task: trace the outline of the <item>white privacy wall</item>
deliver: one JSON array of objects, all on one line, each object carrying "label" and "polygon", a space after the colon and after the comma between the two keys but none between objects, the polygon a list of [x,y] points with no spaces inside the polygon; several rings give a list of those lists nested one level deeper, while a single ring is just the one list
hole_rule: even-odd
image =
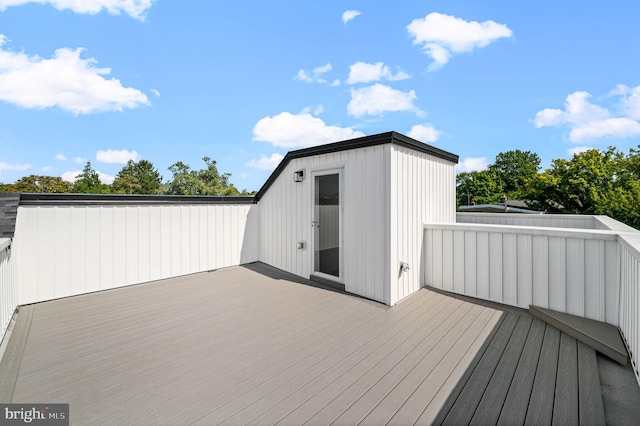
[{"label": "white privacy wall", "polygon": [[[342,185],[341,203],[343,217],[341,250],[343,258],[343,281],[347,291],[385,303],[389,303],[388,280],[388,269],[386,260],[388,245],[388,221],[384,191],[385,185],[385,159],[388,154],[389,144],[293,159],[260,200],[259,253],[260,261],[300,276],[307,278],[312,274],[314,257],[311,221],[314,216],[313,207],[314,180],[312,172],[333,169],[342,169]],[[297,183],[293,181],[293,172],[304,169],[304,181]],[[297,250],[298,241],[305,242],[305,250]]]},{"label": "white privacy wall", "polygon": [[257,205],[243,205],[186,205],[165,205],[115,206],[111,205],[65,206],[20,206],[18,210],[14,245],[18,253],[19,305],[199,272],[256,261],[257,257]]},{"label": "white privacy wall", "polygon": [[435,225],[426,225],[425,236],[425,285],[523,308],[533,305],[618,325],[619,284],[619,249],[616,235],[606,231],[590,231],[582,230],[482,225]]},{"label": "white privacy wall", "polygon": [[17,283],[15,267],[16,262],[14,257],[11,243],[11,239],[5,238],[0,238],[0,342],[10,322],[17,305]]},{"label": "white privacy wall", "polygon": [[[423,237],[424,223],[456,223],[455,198],[455,164],[451,162],[423,153],[393,144],[390,148],[390,201],[388,205],[390,221],[390,278],[391,286],[390,305],[420,289],[422,281],[423,260],[422,255],[424,238]],[[410,270],[400,274],[400,262],[409,263]]]}]

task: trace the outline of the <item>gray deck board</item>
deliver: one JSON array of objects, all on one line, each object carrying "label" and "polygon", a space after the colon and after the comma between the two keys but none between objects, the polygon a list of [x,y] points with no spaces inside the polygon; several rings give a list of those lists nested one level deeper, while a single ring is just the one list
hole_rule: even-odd
[{"label": "gray deck board", "polygon": [[598,369],[597,356],[594,350],[582,342],[578,342],[578,354],[579,388],[578,392],[579,400],[579,418],[581,424],[592,425],[601,425],[606,423],[604,408]]},{"label": "gray deck board", "polygon": [[478,425],[487,424],[496,424],[502,410],[496,409],[499,404],[495,401],[505,401],[522,354],[532,321],[531,317],[520,316],[512,334],[493,374],[475,411],[470,423]]},{"label": "gray deck board", "polygon": [[552,423],[561,425],[574,424],[578,424],[579,419],[578,412],[578,382],[577,359],[577,343],[574,338],[562,332],[561,336],[558,360],[558,367]]},{"label": "gray deck board", "polygon": [[458,425],[465,424],[469,424],[489,382],[516,325],[519,317],[518,315],[509,313],[503,321],[499,329],[493,338],[492,343],[483,355],[480,361],[474,370],[467,384],[456,399],[456,403],[444,420],[444,424]]},{"label": "gray deck board", "polygon": [[203,424],[339,424],[529,424],[572,423],[599,424],[605,420],[596,351],[558,329],[520,310],[507,311],[423,289],[392,308],[339,292],[322,289],[305,280],[261,264],[238,267],[22,307],[6,354],[0,362],[0,392],[5,402],[70,402],[72,424]]},{"label": "gray deck board", "polygon": [[34,308],[32,304],[20,308],[18,316],[5,352],[0,362],[0,402],[6,403],[11,402],[23,357],[26,343],[31,327],[33,312]]},{"label": "gray deck board", "polygon": [[[292,423],[364,420],[370,424],[375,407],[385,420],[404,412],[415,421],[420,415],[433,418],[502,316],[501,312],[423,289],[392,308],[356,297],[318,288],[305,281],[259,263],[33,305],[33,316],[20,315],[16,338],[22,333],[24,339],[18,363],[6,371],[16,375],[15,386],[8,393],[12,402],[70,402],[71,424],[199,424]],[[32,327],[20,325],[28,320]]]}]

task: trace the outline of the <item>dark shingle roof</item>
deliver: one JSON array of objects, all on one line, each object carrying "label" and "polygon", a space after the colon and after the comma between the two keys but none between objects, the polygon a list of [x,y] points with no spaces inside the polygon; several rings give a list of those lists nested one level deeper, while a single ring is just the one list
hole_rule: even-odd
[{"label": "dark shingle roof", "polygon": [[17,210],[20,199],[20,194],[11,192],[0,192],[0,238],[13,238],[15,230],[15,226],[17,214]]}]

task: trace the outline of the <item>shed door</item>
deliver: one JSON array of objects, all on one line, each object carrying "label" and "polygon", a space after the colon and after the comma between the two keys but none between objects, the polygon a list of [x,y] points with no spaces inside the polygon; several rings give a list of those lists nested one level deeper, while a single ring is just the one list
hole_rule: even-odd
[{"label": "shed door", "polygon": [[331,174],[315,175],[314,216],[314,271],[340,278],[340,257],[341,253],[340,240],[340,173],[332,173]]}]

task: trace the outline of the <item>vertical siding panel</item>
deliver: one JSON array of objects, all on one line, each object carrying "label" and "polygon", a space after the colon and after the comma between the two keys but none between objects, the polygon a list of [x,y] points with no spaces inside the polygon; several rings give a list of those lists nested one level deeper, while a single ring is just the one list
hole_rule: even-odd
[{"label": "vertical siding panel", "polygon": [[502,298],[503,274],[503,235],[499,233],[491,233],[489,236],[489,243],[488,254],[490,263],[489,270],[489,277],[490,285],[486,286],[478,286],[478,297],[480,297],[492,300],[498,300]]},{"label": "vertical siding panel", "polygon": [[566,239],[561,237],[549,237],[549,308],[557,311],[566,312],[567,305],[566,300]]},{"label": "vertical siding panel", "polygon": [[604,287],[604,283],[600,281],[601,279],[601,265],[604,260],[601,256],[601,241],[595,240],[587,240],[584,244],[584,254],[585,258],[584,265],[584,316],[587,318],[603,321],[604,317],[601,318],[600,311],[600,287]]},{"label": "vertical siding panel", "polygon": [[181,210],[181,206],[170,206],[170,233],[171,237],[170,239],[171,259],[171,269],[170,276],[178,276],[182,274],[182,267],[183,248],[181,242],[181,229],[182,225]]},{"label": "vertical siding panel", "polygon": [[126,207],[126,245],[124,250],[126,253],[126,284],[131,284],[139,282],[138,280],[139,268],[139,234],[138,211],[138,207]]},{"label": "vertical siding panel", "polygon": [[92,207],[86,209],[86,238],[85,242],[86,258],[85,270],[86,290],[90,292],[100,290],[100,207]]},{"label": "vertical siding panel", "polygon": [[584,311],[584,294],[583,290],[584,280],[584,250],[582,240],[571,238],[566,238],[566,257],[567,261],[566,266],[566,297],[567,313],[575,315],[582,315]]},{"label": "vertical siding panel", "polygon": [[[191,220],[190,209],[186,206],[180,206],[179,210],[180,214],[180,228],[179,226],[180,233],[178,237],[181,252],[180,261],[180,275],[191,273],[191,237],[190,239]],[[228,227],[226,231],[228,232]]]},{"label": "vertical siding panel", "polygon": [[465,234],[464,254],[465,260],[465,269],[464,273],[465,279],[465,290],[466,294],[477,294],[477,264],[478,260],[477,251],[477,243],[476,239],[477,233],[472,231],[466,231]]},{"label": "vertical siding panel", "polygon": [[162,252],[161,241],[162,237],[161,216],[161,211],[162,207],[156,206],[149,208],[149,280],[159,280],[162,276]]},{"label": "vertical siding panel", "polygon": [[161,262],[161,278],[166,278],[172,276],[173,263],[175,255],[172,243],[173,232],[172,223],[172,213],[173,207],[169,206],[162,206],[160,213],[160,220],[161,234],[160,238]]},{"label": "vertical siding panel", "polygon": [[479,288],[490,288],[490,296],[492,299],[495,297],[491,288],[491,283],[489,273],[489,256],[491,256],[489,244],[489,234],[486,232],[477,232],[476,248],[475,248],[477,259],[476,271],[477,277],[477,284],[473,291],[472,296],[477,296]]},{"label": "vertical siding panel", "polygon": [[54,258],[53,254],[55,250],[54,237],[54,207],[40,207],[38,210],[37,220],[38,234],[38,242],[36,246],[38,265],[36,279],[36,297],[41,298],[49,298],[53,297],[53,287],[47,284],[51,278],[51,273],[54,269]]},{"label": "vertical siding panel", "polygon": [[190,219],[189,220],[189,234],[188,232],[190,246],[189,250],[190,254],[189,273],[193,273],[203,271],[200,267],[200,240],[201,236],[200,217],[197,205],[187,206]]},{"label": "vertical siding panel", "polygon": [[513,234],[503,234],[503,276],[502,285],[503,289],[502,300],[511,305],[517,305],[518,294],[517,293],[517,281],[518,273],[517,268],[518,264],[517,259],[517,245],[516,236]]},{"label": "vertical siding panel", "polygon": [[150,255],[150,234],[151,230],[150,215],[151,206],[140,206],[137,208],[138,230],[138,270],[137,283],[150,281],[151,272],[150,271],[151,266]]},{"label": "vertical siding panel", "polygon": [[[605,282],[610,282],[615,283],[620,282],[619,260],[620,252],[620,247],[618,241],[605,241],[605,260],[604,264],[606,269],[605,274],[606,275]],[[618,286],[606,286],[605,301],[606,322],[613,324],[617,324],[618,318],[619,292]]]},{"label": "vertical siding panel", "polygon": [[115,251],[114,246],[115,237],[114,220],[114,208],[100,208],[100,220],[101,224],[100,229],[100,287],[103,289],[114,287],[114,271],[115,267],[114,262],[114,255]]},{"label": "vertical siding panel", "polygon": [[72,262],[70,256],[70,224],[70,212],[68,208],[54,209],[55,216],[54,233],[54,242],[55,248],[52,254],[54,259],[54,275],[49,279],[53,279],[54,294],[58,297],[65,297],[71,295],[70,281]]},{"label": "vertical siding panel", "polygon": [[433,245],[434,249],[432,254],[433,262],[433,279],[437,287],[442,288],[448,291],[452,290],[448,283],[443,280],[443,231],[441,230],[433,230]]},{"label": "vertical siding panel", "polygon": [[[38,229],[35,225],[37,222],[37,208],[20,206],[17,213],[15,235],[19,240],[19,244],[17,244],[17,255],[15,259],[18,263],[18,274],[20,282],[17,288],[17,299],[19,304],[31,303],[36,297],[37,269],[32,267],[33,263],[39,261],[37,255]],[[76,267],[71,269],[72,278],[77,271]],[[72,227],[71,233],[72,242],[74,235],[74,227]]]},{"label": "vertical siding panel", "polygon": [[[86,214],[85,209],[71,207],[71,220],[74,225],[70,229],[71,239],[71,259],[73,259],[75,267],[71,269],[71,290],[75,295],[86,291],[86,279],[85,274],[86,254],[84,242],[86,239]],[[33,299],[33,301],[39,299]]]},{"label": "vertical siding panel", "polygon": [[517,304],[521,307],[526,308],[533,303],[533,264],[532,235],[517,235]]},{"label": "vertical siding panel", "polygon": [[548,252],[548,237],[537,235],[533,237],[532,245],[533,249],[532,251],[533,293],[533,305],[548,308],[548,296],[549,282],[548,261],[549,257]]},{"label": "vertical siding panel", "polygon": [[122,286],[127,284],[127,265],[128,261],[127,252],[127,214],[126,207],[113,207],[113,246],[112,250],[113,258],[113,286],[117,287]]},{"label": "vertical siding panel", "polygon": [[455,289],[454,274],[454,265],[453,258],[454,254],[453,249],[453,231],[449,230],[445,230],[443,233],[443,243],[442,247],[443,255],[443,281],[448,288]]},{"label": "vertical siding panel", "polygon": [[[464,250],[465,244],[465,235],[464,231],[454,231],[453,242],[453,246],[454,248],[452,253],[453,261],[454,284],[453,289],[455,292],[464,293],[465,289],[465,263],[466,259]],[[487,297],[479,292],[478,297]]]}]

